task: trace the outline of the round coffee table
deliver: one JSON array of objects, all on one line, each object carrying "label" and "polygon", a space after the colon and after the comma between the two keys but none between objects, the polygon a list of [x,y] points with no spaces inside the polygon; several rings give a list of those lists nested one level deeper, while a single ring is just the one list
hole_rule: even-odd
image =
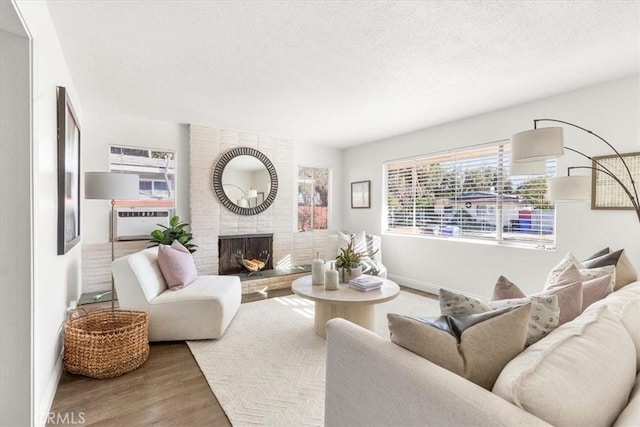
[{"label": "round coffee table", "polygon": [[400,288],[396,283],[390,280],[380,278],[383,282],[381,289],[364,292],[350,288],[347,283],[340,283],[339,290],[327,290],[322,286],[311,286],[311,275],[300,277],[292,282],[292,291],[298,296],[315,302],[315,310],[314,331],[320,336],[326,339],[326,324],[328,320],[338,317],[348,320],[370,330],[375,332],[375,316],[374,305],[392,300],[399,294]]}]

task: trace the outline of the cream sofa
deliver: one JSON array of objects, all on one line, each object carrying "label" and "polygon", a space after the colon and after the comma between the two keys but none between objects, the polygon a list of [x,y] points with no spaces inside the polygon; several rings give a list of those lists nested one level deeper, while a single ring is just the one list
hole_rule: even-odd
[{"label": "cream sofa", "polygon": [[157,262],[158,247],[144,250],[116,260],[111,265],[120,308],[126,310],[137,310],[149,313],[149,341],[160,341],[214,339],[220,338],[239,309],[241,302],[241,284],[238,276],[200,276],[193,282],[182,289],[176,290],[168,289]]},{"label": "cream sofa", "polygon": [[375,334],[343,319],[332,319],[327,326],[327,349],[325,426],[559,426],[640,426],[640,283],[634,282],[592,305],[575,319],[561,326],[514,358],[502,371],[492,391],[486,390]]}]

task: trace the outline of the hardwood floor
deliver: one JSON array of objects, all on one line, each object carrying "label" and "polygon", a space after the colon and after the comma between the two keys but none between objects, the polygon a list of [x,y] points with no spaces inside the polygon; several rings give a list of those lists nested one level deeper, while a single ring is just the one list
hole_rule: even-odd
[{"label": "hardwood floor", "polygon": [[[170,343],[151,343],[149,359],[137,370],[117,378],[99,380],[63,372],[50,412],[48,425],[137,426],[231,426],[230,422],[210,388],[185,342],[174,342]],[[243,303],[292,294],[290,289],[282,289],[261,293],[256,293],[243,296]],[[434,295],[402,287],[403,290],[429,297]]]},{"label": "hardwood floor", "polygon": [[117,378],[100,380],[70,374],[65,371],[62,375],[50,413],[59,419],[76,420],[84,419],[84,425],[105,426],[151,426],[200,425],[229,426],[230,423],[204,378],[188,348],[184,341],[173,343],[152,343],[148,360],[137,370]]}]

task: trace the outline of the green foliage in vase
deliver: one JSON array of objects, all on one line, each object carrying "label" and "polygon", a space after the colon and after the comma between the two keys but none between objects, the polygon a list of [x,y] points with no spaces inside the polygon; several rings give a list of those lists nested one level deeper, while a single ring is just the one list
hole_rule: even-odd
[{"label": "green foliage in vase", "polygon": [[156,229],[151,234],[151,240],[148,241],[148,246],[151,247],[157,246],[161,244],[170,246],[175,239],[192,253],[196,251],[197,245],[190,243],[194,236],[185,229],[189,224],[187,223],[181,223],[178,216],[174,216],[170,220],[169,227],[160,224],[156,224],[163,229]]},{"label": "green foliage in vase", "polygon": [[350,242],[346,248],[341,248],[340,253],[336,258],[335,266],[339,268],[343,268],[349,273],[351,273],[351,268],[355,268],[358,267],[363,256],[372,257],[378,251],[368,252],[355,252],[355,243],[352,237]]}]

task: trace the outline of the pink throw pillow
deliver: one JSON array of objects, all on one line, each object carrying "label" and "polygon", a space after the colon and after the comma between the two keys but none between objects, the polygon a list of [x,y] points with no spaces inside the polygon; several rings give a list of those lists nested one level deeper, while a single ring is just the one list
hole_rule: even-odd
[{"label": "pink throw pillow", "polygon": [[495,284],[492,300],[512,299],[523,298],[527,296],[521,291],[517,285],[509,280],[505,276],[500,276]]},{"label": "pink throw pillow", "polygon": [[582,291],[583,296],[582,311],[584,311],[588,306],[612,293],[614,288],[614,282],[611,275],[607,275],[595,278],[591,280],[583,281],[579,268],[574,263],[565,269],[556,279],[555,283],[548,284],[545,288],[547,290],[561,287],[567,284],[582,281]]},{"label": "pink throw pillow", "polygon": [[[530,296],[544,297],[546,296],[557,295],[558,299],[558,305],[560,309],[559,320],[559,325],[574,319],[581,313],[583,300],[582,291],[582,285],[579,281],[568,285],[549,289]],[[499,300],[517,298],[522,298],[526,296],[518,287],[518,286],[501,275],[494,288],[492,300]]]},{"label": "pink throw pillow", "polygon": [[549,289],[541,293],[536,294],[537,296],[558,295],[558,304],[560,308],[560,314],[559,325],[561,325],[572,320],[582,312],[582,304],[583,300],[582,285],[580,281],[575,283],[550,289]]},{"label": "pink throw pillow", "polygon": [[582,282],[582,276],[576,264],[571,264],[563,270],[554,280],[546,284],[544,288],[546,290],[553,288],[555,288],[577,282]]},{"label": "pink throw pillow", "polygon": [[583,283],[583,302],[582,309],[583,311],[590,305],[604,298],[613,292],[614,287],[614,283],[611,279],[611,274],[606,276],[600,277],[584,282]]},{"label": "pink throw pillow", "polygon": [[158,264],[162,274],[169,288],[173,290],[178,290],[192,283],[198,276],[197,270],[191,253],[181,244],[175,239],[171,246],[165,245],[160,245],[158,252]]}]

